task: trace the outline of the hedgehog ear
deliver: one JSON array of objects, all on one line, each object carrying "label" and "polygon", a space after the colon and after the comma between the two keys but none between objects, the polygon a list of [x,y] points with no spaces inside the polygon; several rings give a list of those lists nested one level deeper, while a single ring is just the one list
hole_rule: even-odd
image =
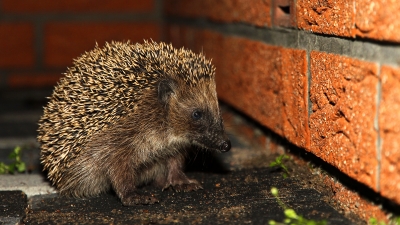
[{"label": "hedgehog ear", "polygon": [[163,79],[165,80],[161,80],[158,85],[158,97],[159,101],[165,104],[167,103],[171,95],[174,93],[176,85],[175,83],[176,82],[171,79]]}]

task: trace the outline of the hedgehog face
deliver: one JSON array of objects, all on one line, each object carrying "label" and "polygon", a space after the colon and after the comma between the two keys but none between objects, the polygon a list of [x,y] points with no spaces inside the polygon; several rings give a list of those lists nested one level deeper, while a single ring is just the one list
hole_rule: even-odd
[{"label": "hedgehog face", "polygon": [[215,116],[209,109],[205,108],[194,108],[190,116],[189,123],[190,131],[188,135],[193,144],[210,149],[214,149],[219,150],[224,152],[229,151],[231,146],[230,142],[225,133],[222,120],[219,116],[216,119]]},{"label": "hedgehog face", "polygon": [[223,123],[220,113],[215,88],[215,82],[210,79],[205,80],[205,81],[197,83],[197,85],[188,88],[185,83],[179,83],[170,80],[166,81],[161,81],[159,85],[159,100],[166,106],[169,125],[176,136],[185,137],[187,141],[203,148],[222,151],[227,151],[231,149],[231,144],[224,130]]}]

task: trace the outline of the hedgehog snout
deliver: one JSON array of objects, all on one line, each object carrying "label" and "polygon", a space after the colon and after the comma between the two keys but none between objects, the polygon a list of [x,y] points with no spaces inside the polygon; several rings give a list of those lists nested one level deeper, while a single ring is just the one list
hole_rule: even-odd
[{"label": "hedgehog snout", "polygon": [[226,152],[230,150],[231,148],[231,143],[229,139],[225,139],[227,140],[223,140],[219,145],[219,150],[222,152]]},{"label": "hedgehog snout", "polygon": [[222,131],[221,131],[216,134],[214,134],[213,139],[214,145],[216,149],[222,152],[226,152],[230,150],[231,148],[231,142],[227,135],[223,129],[222,127]]},{"label": "hedgehog snout", "polygon": [[226,152],[230,150],[231,148],[231,143],[229,139],[225,133],[214,133],[209,131],[201,134],[193,139],[194,143],[196,143],[201,146],[211,150],[216,150],[222,152]]},{"label": "hedgehog snout", "polygon": [[230,150],[231,148],[231,143],[224,129],[223,124],[221,119],[220,122],[215,125],[217,126],[214,126],[214,131],[216,135],[214,137],[215,142],[217,149],[221,151],[222,152],[226,152]]}]

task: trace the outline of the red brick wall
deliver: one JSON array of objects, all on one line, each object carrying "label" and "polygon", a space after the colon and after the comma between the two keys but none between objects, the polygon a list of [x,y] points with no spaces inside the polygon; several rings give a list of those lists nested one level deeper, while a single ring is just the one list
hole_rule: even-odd
[{"label": "red brick wall", "polygon": [[[397,34],[400,28],[400,21],[398,15],[400,8],[400,3],[397,1],[375,0],[336,0],[316,1],[298,0],[296,6],[292,0],[222,0],[217,3],[212,0],[193,0],[189,1],[175,0],[166,0],[166,10],[170,15],[189,17],[187,18],[204,17],[217,22],[224,22],[228,23],[237,22],[242,22],[251,24],[262,27],[269,27],[276,25],[293,27],[317,33],[352,38],[359,36],[372,39],[399,42],[400,38]],[[284,8],[290,8],[290,15],[286,15]]]},{"label": "red brick wall", "polygon": [[7,0],[0,0],[0,87],[36,87],[53,86],[68,66],[72,65],[72,59],[77,57],[85,51],[92,49],[96,43],[103,45],[105,41],[118,40],[137,42],[147,39],[160,40],[161,36],[160,21],[162,13],[159,1],[151,0],[139,0],[135,1],[125,0],[102,0],[98,1],[88,0],[57,1],[47,0],[40,1],[32,0],[17,1]]},{"label": "red brick wall", "polygon": [[[203,0],[166,0],[164,4],[169,23],[166,29],[166,36],[175,46],[184,46],[203,53],[212,60],[217,69],[217,83],[218,95],[222,100],[294,144],[312,153],[350,177],[355,181],[365,185],[378,195],[391,200],[393,204],[400,204],[400,101],[400,69],[398,65],[400,61],[400,24],[399,20],[400,2],[379,0],[292,1],[286,0],[225,0],[221,1]],[[378,207],[361,199],[359,194],[349,191],[339,184],[329,181],[339,200],[345,201],[347,205],[358,205],[351,209],[367,220],[373,216],[384,219],[384,214]]]}]

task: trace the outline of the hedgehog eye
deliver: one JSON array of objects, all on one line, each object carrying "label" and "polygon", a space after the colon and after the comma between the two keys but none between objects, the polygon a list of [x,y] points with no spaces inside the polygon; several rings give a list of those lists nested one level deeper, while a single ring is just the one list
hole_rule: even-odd
[{"label": "hedgehog eye", "polygon": [[201,117],[202,119],[203,113],[199,110],[194,110],[192,113],[192,118],[195,120],[199,120]]}]

